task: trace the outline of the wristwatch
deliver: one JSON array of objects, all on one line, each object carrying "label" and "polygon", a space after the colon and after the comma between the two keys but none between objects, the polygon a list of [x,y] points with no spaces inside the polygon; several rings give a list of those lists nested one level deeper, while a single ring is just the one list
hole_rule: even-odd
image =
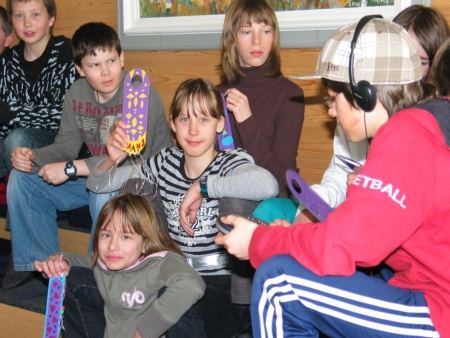
[{"label": "wristwatch", "polygon": [[200,192],[202,197],[205,198],[209,198],[207,186],[207,176],[204,176],[199,179],[200,187]]},{"label": "wristwatch", "polygon": [[74,180],[77,179],[77,169],[75,165],[74,166],[73,161],[68,161],[64,170],[65,174],[68,176],[70,180]]}]

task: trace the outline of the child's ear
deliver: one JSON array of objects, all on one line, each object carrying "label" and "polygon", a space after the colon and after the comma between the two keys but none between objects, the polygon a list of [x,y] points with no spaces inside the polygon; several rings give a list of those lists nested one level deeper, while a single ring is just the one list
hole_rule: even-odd
[{"label": "child's ear", "polygon": [[14,37],[11,33],[10,35],[7,36],[5,42],[4,47],[9,47],[13,41]]},{"label": "child's ear", "polygon": [[174,133],[176,133],[176,127],[173,120],[173,116],[171,115],[170,114],[169,119],[171,128]]},{"label": "child's ear", "polygon": [[119,57],[121,64],[122,68],[124,68],[124,57],[125,59],[124,53],[122,50],[121,53]]},{"label": "child's ear", "polygon": [[75,63],[75,67],[77,71],[81,77],[85,77],[84,71],[82,69],[82,67],[81,67],[76,64]]},{"label": "child's ear", "polygon": [[48,26],[49,28],[53,27],[53,26],[55,22],[55,17],[51,17],[50,19],[49,17],[49,21]]},{"label": "child's ear", "polygon": [[145,254],[146,241],[144,239],[143,243],[142,254]]},{"label": "child's ear", "polygon": [[219,119],[218,126],[217,124],[216,132],[219,133],[223,131],[225,126],[225,119],[222,115]]}]

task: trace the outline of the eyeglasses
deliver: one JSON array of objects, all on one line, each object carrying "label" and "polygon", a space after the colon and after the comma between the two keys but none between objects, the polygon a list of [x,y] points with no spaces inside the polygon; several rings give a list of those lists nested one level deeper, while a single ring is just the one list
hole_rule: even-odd
[{"label": "eyeglasses", "polygon": [[323,102],[327,107],[329,109],[333,108],[336,97],[339,94],[335,94],[337,95],[334,95],[330,97],[327,96],[323,97]]}]

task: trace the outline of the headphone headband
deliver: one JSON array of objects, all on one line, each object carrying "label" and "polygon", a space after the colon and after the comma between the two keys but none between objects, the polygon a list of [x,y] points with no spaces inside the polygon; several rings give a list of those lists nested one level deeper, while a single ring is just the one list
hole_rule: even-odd
[{"label": "headphone headband", "polygon": [[354,99],[360,108],[367,112],[371,112],[375,108],[376,100],[376,88],[367,81],[362,80],[357,83],[355,81],[353,72],[354,62],[354,50],[356,46],[357,40],[362,30],[368,22],[375,18],[383,18],[381,15],[377,14],[375,15],[368,15],[363,17],[357,24],[355,28],[354,35],[350,45],[349,66],[349,78],[351,91]]}]

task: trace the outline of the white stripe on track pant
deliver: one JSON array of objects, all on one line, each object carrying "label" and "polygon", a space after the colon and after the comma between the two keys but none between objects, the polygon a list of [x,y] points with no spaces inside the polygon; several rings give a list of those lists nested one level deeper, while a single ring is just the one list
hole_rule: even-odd
[{"label": "white stripe on track pant", "polygon": [[319,332],[329,337],[439,337],[430,318],[428,308],[422,292],[406,290],[389,285],[383,279],[369,276],[359,271],[350,277],[334,276],[319,276],[306,269],[290,256],[279,255],[271,258],[259,267],[253,280],[251,312],[254,337],[268,338],[295,337],[319,337]]}]

